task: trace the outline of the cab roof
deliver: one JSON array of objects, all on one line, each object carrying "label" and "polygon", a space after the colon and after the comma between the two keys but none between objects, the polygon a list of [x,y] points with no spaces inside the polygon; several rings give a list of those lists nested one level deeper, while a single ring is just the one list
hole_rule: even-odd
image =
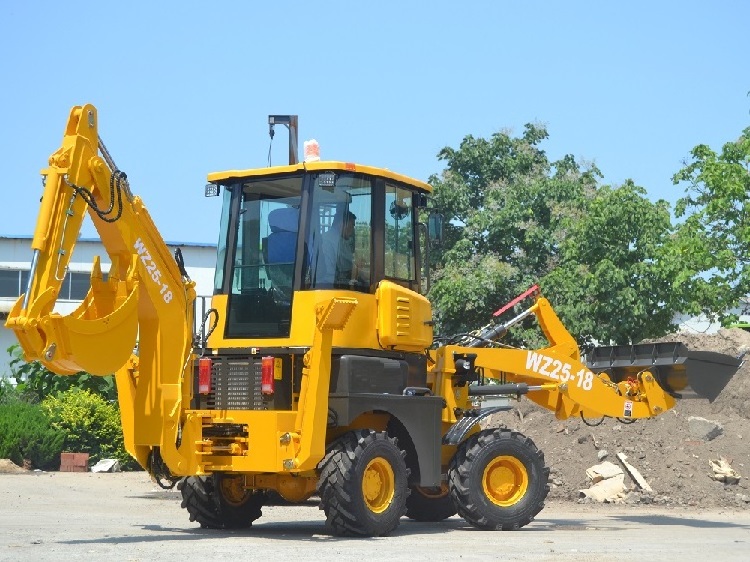
[{"label": "cab roof", "polygon": [[295,165],[277,166],[240,170],[232,170],[210,173],[207,178],[210,183],[223,183],[227,180],[295,173],[309,171],[333,171],[337,170],[349,172],[357,172],[381,177],[409,185],[420,191],[430,193],[433,189],[428,183],[397,173],[387,169],[346,162],[334,161],[317,161],[315,162],[301,162]]}]

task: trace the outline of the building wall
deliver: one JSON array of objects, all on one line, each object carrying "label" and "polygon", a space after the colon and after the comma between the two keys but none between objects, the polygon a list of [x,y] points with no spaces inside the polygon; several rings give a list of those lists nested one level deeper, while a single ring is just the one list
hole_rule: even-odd
[{"label": "building wall", "polygon": [[[191,279],[196,282],[196,290],[198,297],[198,314],[200,314],[202,298],[209,299],[213,291],[213,287],[216,253],[216,245],[184,243],[167,243],[173,253],[178,246],[183,254],[186,270]],[[6,276],[10,275],[9,271],[28,271],[32,255],[30,247],[31,237],[10,237],[0,236],[0,270],[5,270]],[[109,258],[101,243],[97,240],[81,239],[76,245],[74,254],[69,265],[69,272],[90,274],[94,256],[100,256],[102,271],[108,272],[110,265]],[[5,319],[19,295],[7,296],[0,295],[0,318],[2,327],[0,327],[0,376],[10,375],[9,365],[10,357],[6,349],[17,342],[13,332],[4,327]],[[54,310],[64,316],[77,308],[81,300],[59,299]]]},{"label": "building wall", "polygon": [[[685,315],[677,315],[675,318],[675,324],[677,324],[679,332],[713,334],[719,331],[722,327],[720,323],[711,320],[704,315],[697,316],[693,317]],[[750,322],[750,316],[747,305],[730,310],[730,313],[739,316],[739,322],[745,323]]]}]

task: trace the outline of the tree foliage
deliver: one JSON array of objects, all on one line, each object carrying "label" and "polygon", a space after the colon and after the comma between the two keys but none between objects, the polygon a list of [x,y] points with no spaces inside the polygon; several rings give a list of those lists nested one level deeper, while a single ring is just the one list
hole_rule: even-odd
[{"label": "tree foliage", "polygon": [[750,192],[750,127],[747,127],[737,140],[726,143],[718,153],[705,145],[698,145],[691,152],[691,157],[673,177],[674,184],[686,183],[686,194],[676,205],[676,215],[685,219],[678,225],[673,251],[685,264],[685,269],[675,281],[675,292],[684,295],[690,295],[688,312],[694,314],[702,313],[726,320],[731,319],[724,313],[738,304],[750,291],[750,212],[746,206]]},{"label": "tree foliage", "polygon": [[20,394],[15,386],[10,381],[10,380],[3,376],[0,376],[0,406],[9,402],[12,401],[18,400]]},{"label": "tree foliage", "polygon": [[33,468],[46,469],[56,469],[59,465],[60,454],[65,434],[59,429],[51,426],[49,420],[38,404],[33,404],[16,399],[0,402],[0,458],[8,458],[21,467],[28,462]]},{"label": "tree foliage", "polygon": [[[672,233],[668,203],[648,201],[644,189],[628,181],[620,187],[599,186],[600,171],[593,165],[580,164],[570,154],[551,162],[539,145],[548,137],[545,127],[528,124],[520,137],[512,137],[506,132],[496,133],[489,139],[464,138],[458,149],[444,148],[437,156],[447,164],[441,175],[432,177],[435,209],[446,217],[445,244],[431,253],[435,279],[430,295],[436,309],[439,330],[444,334],[475,329],[489,320],[492,312],[537,282],[581,343],[591,339],[624,343],[664,334],[669,328],[678,302],[670,297],[671,278],[679,266],[673,255],[662,248]],[[542,343],[527,331],[518,331],[528,344]]]},{"label": "tree foliage", "polygon": [[67,391],[74,388],[84,389],[101,396],[106,400],[113,401],[117,399],[116,386],[113,375],[103,377],[95,376],[82,372],[75,375],[63,376],[53,373],[47,369],[39,361],[29,362],[25,361],[22,350],[17,343],[6,349],[11,357],[9,364],[19,392],[31,399],[40,402],[48,396]]},{"label": "tree foliage", "polygon": [[676,265],[663,246],[670,241],[671,225],[669,206],[665,201],[650,202],[644,189],[628,181],[620,187],[602,186],[585,204],[585,213],[570,225],[565,239],[561,245],[561,259],[558,266],[543,277],[541,285],[546,294],[554,295],[555,307],[581,342],[591,341],[627,343],[662,335],[673,328],[673,316],[682,304],[671,297],[672,274]]},{"label": "tree foliage", "polygon": [[116,458],[124,469],[137,468],[137,464],[124,449],[120,415],[117,403],[114,377],[96,377],[86,373],[69,376],[55,375],[38,362],[25,363],[19,345],[9,347],[11,371],[16,381],[15,388],[6,381],[0,384],[0,458],[4,450],[18,465],[28,459],[36,468],[53,469],[59,467],[59,456],[61,451],[88,452],[92,463],[104,458]]},{"label": "tree foliage", "polygon": [[125,451],[119,410],[116,404],[109,403],[100,396],[83,389],[74,388],[62,393],[48,396],[40,405],[49,418],[52,427],[64,433],[64,450],[74,452],[87,452],[90,456],[90,463],[106,458],[118,459],[124,468],[135,468],[135,460]]}]

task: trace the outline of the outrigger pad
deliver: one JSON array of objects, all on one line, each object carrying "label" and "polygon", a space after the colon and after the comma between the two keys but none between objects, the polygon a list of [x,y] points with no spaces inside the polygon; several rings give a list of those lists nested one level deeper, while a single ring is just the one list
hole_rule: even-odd
[{"label": "outrigger pad", "polygon": [[643,370],[652,373],[661,387],[668,393],[678,399],[689,398],[704,398],[710,401],[715,400],[742,364],[742,360],[733,356],[711,351],[692,351],[680,342],[659,342],[661,343],[595,347],[586,355],[587,368],[596,373],[606,372],[614,383],[637,377]]}]

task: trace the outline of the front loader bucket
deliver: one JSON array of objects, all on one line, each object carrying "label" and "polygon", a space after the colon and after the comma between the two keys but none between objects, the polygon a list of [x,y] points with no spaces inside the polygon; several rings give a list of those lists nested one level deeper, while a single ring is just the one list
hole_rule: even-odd
[{"label": "front loader bucket", "polygon": [[741,360],[730,355],[707,351],[691,351],[681,342],[664,342],[660,343],[596,347],[586,355],[587,367],[594,373],[605,372],[613,382],[619,382],[629,379],[635,379],[640,372],[647,371],[653,375],[662,389],[676,398],[704,398],[710,401],[715,400],[742,364]]}]

